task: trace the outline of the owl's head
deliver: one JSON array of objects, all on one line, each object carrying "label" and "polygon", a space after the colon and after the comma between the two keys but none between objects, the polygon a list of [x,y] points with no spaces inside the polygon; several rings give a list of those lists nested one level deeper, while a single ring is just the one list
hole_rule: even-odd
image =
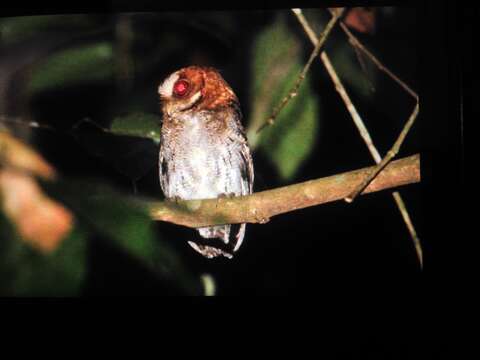
[{"label": "owl's head", "polygon": [[161,98],[163,111],[170,115],[180,112],[196,110],[214,110],[238,102],[237,98],[233,91],[215,68],[206,67],[190,66],[179,70],[173,73],[166,78],[158,88],[158,92]]}]

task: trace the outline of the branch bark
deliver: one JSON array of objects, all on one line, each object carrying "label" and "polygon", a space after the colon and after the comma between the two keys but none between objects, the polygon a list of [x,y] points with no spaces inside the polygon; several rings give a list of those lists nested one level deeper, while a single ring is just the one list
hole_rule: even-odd
[{"label": "branch bark", "polygon": [[[171,201],[147,203],[153,219],[190,227],[198,227],[223,224],[244,223],[267,223],[271,217],[281,214],[342,199],[350,193],[366,175],[370,173],[374,167],[369,167],[301,183],[265,191],[242,197],[170,202]],[[390,163],[385,167],[362,193],[363,194],[384,190],[420,181],[420,155],[416,154]]]},{"label": "branch bark", "polygon": [[[335,88],[344,102],[350,114],[373,158],[377,164],[382,163],[382,158],[374,144],[369,132],[351,100],[346,90],[336,72],[326,52],[324,51],[319,55],[322,61],[335,86]],[[412,239],[419,261],[421,267],[423,267],[423,253],[420,241],[416,232],[405,204],[399,192],[395,191],[392,195],[406,225]],[[377,66],[401,86],[415,98],[418,106],[418,95],[394,74],[390,71],[373,56],[346,28],[346,26],[342,26],[347,35],[351,35],[350,41],[356,51],[362,50]],[[304,30],[314,45],[318,41],[306,18],[304,16],[301,9],[291,9],[302,26]],[[341,21],[340,25],[344,25]]]},{"label": "branch bark", "polygon": [[362,190],[366,188],[370,182],[374,179],[381,170],[384,167],[396,156],[399,151],[400,147],[403,143],[418,114],[419,110],[419,104],[417,103],[409,119],[395,142],[391,149],[388,151],[386,156],[376,166],[372,171],[357,187],[354,191],[345,198],[345,202],[346,201],[350,203],[360,194]]}]

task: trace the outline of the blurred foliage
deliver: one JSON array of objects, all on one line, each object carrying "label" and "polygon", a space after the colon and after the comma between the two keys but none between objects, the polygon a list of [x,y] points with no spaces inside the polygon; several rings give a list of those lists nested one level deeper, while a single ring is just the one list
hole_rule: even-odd
[{"label": "blurred foliage", "polygon": [[[329,55],[332,63],[345,85],[350,87],[355,93],[368,99],[372,98],[374,94],[374,86],[378,72],[377,68],[369,61],[363,55],[359,54],[357,55],[363,57],[359,59],[353,48],[349,43],[345,42],[336,46]],[[361,63],[365,64],[365,68],[363,70]]]},{"label": "blurred foliage", "polygon": [[43,33],[64,31],[68,31],[69,36],[77,32],[84,31],[90,31],[96,27],[94,26],[99,24],[96,16],[87,14],[77,14],[75,15],[49,15],[27,16],[4,18],[0,19],[0,40],[3,45],[7,45],[24,41]]},{"label": "blurred foliage", "polygon": [[311,153],[315,140],[318,135],[318,123],[320,119],[320,108],[318,96],[313,92],[308,76],[303,82],[296,97],[290,101],[276,119],[275,124],[264,129],[258,135],[257,130],[271,114],[273,110],[294,85],[304,65],[304,61],[301,51],[300,43],[289,29],[283,16],[278,16],[273,23],[266,27],[257,37],[253,45],[252,88],[250,95],[252,112],[251,120],[248,132],[248,137],[252,146],[257,147],[272,161],[282,179],[286,181],[292,179],[301,165]]},{"label": "blurred foliage", "polygon": [[53,183],[44,183],[43,186],[52,197],[66,205],[76,216],[75,229],[61,242],[59,247],[51,252],[42,252],[30,246],[18,234],[13,225],[0,213],[0,236],[3,240],[0,244],[0,271],[2,275],[0,295],[33,296],[66,296],[79,295],[85,282],[87,261],[86,257],[87,241],[108,241],[142,264],[164,282],[180,293],[192,295],[201,294],[202,280],[190,272],[163,238],[155,230],[147,211],[135,202],[113,191],[109,187],[90,181],[65,181]]},{"label": "blurred foliage", "polygon": [[114,119],[110,129],[104,128],[90,120],[84,120],[77,124],[72,133],[74,137],[85,149],[91,155],[101,158],[107,165],[116,169],[117,171],[133,181],[137,180],[142,177],[155,166],[157,166],[158,158],[158,153],[159,131],[160,123],[154,123],[155,119],[159,119],[155,115],[143,114],[137,114],[139,113]]},{"label": "blurred foliage", "polygon": [[19,237],[15,229],[0,211],[0,259],[0,296],[74,296],[80,294],[83,286],[86,274],[86,232],[80,227],[75,228],[61,243],[59,247],[51,253],[43,253],[32,247]]},{"label": "blurred foliage", "polygon": [[[147,209],[135,201],[94,180],[54,180],[54,171],[48,163],[30,147],[13,137],[7,131],[2,130],[0,140],[0,204],[4,210],[0,214],[0,272],[5,279],[0,280],[0,295],[58,296],[79,295],[85,283],[87,260],[87,241],[107,241],[143,265],[176,292],[187,294],[201,294],[202,278],[191,274],[160,234],[155,231]],[[67,208],[69,223],[68,232],[58,233],[59,217],[47,216],[52,198]],[[39,181],[47,195],[35,186]],[[43,180],[33,178],[37,173]],[[72,223],[70,212],[76,217]]]},{"label": "blurred foliage", "polygon": [[[356,95],[362,96],[364,100],[368,100],[373,99],[374,89],[377,82],[378,70],[374,64],[363,55],[357,53],[348,41],[342,31],[337,31],[333,30],[329,39],[325,44],[325,48],[336,71],[349,92],[351,91]],[[329,17],[327,13],[322,9],[307,9],[303,13],[309,21],[310,26],[317,35],[321,33],[327,24]],[[310,42],[304,38],[305,43],[311,46]],[[349,10],[347,14],[352,13]]]},{"label": "blurred foliage", "polygon": [[113,53],[112,44],[107,42],[101,42],[67,49],[54,53],[43,63],[36,67],[31,75],[28,90],[31,97],[39,92],[86,83],[113,79]]},{"label": "blurred foliage", "polygon": [[110,125],[110,132],[119,135],[123,135],[136,136],[151,139],[157,144],[160,144],[160,130],[161,118],[155,114],[139,113],[132,113],[127,115],[115,118]]},{"label": "blurred foliage", "polygon": [[200,279],[192,275],[160,234],[154,231],[154,227],[147,210],[134,201],[114,191],[109,187],[90,180],[66,182],[47,187],[55,197],[64,202],[77,215],[78,221],[85,224],[89,230],[99,235],[138,260],[162,279],[177,285],[185,294],[198,294],[200,289]]}]

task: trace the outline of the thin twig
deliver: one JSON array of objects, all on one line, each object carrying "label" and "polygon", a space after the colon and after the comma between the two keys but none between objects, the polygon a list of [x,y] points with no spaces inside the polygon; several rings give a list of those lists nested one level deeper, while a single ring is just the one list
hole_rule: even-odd
[{"label": "thin twig", "polygon": [[[396,154],[410,128],[413,124],[418,113],[419,105],[419,99],[418,94],[414,91],[403,81],[389,69],[380,61],[354,36],[345,23],[340,22],[341,27],[349,39],[349,41],[356,51],[360,50],[381,70],[397,83],[408,93],[415,99],[416,103],[412,114],[410,118],[407,122],[397,140],[400,144],[395,144],[382,161],[378,165],[378,169],[375,171],[380,171],[381,167],[386,165]],[[370,181],[375,177],[375,173],[373,173],[362,182],[356,190],[345,199],[348,202],[352,202],[357,195],[367,186],[369,181]],[[395,153],[391,152],[397,148]]]},{"label": "thin twig", "polygon": [[294,85],[287,95],[283,98],[277,107],[275,107],[271,115],[264,124],[260,126],[256,132],[258,133],[266,127],[266,126],[273,125],[278,115],[281,111],[288,103],[288,102],[298,94],[298,91],[309,70],[314,59],[317,57],[329,34],[343,12],[343,9],[339,9],[339,10],[333,13],[332,17],[324,30],[320,35],[310,56],[307,62],[298,77]]},{"label": "thin twig", "polygon": [[423,267],[423,252],[420,240],[417,234],[414,226],[412,222],[405,204],[399,192],[393,192],[393,196],[402,216],[405,223],[412,238],[419,263],[421,270]]},{"label": "thin twig", "polygon": [[[320,57],[339,94],[344,102],[368,149],[376,163],[380,163],[382,159],[380,154],[374,145],[369,133],[363,121],[359,115],[346,90],[338,76],[326,52],[324,50],[320,55]],[[392,195],[406,225],[412,239],[421,268],[423,267],[423,253],[420,241],[418,237],[410,217],[403,200],[399,192],[395,191]],[[317,40],[315,34],[300,9],[292,9],[293,12],[302,26],[305,32],[313,44],[316,44]],[[398,78],[394,75],[393,79]],[[383,64],[381,68],[385,68]]]},{"label": "thin twig", "polygon": [[400,147],[404,141],[407,134],[415,121],[419,111],[419,104],[417,103],[411,115],[391,149],[387,153],[385,157],[376,166],[372,171],[358,186],[354,191],[345,198],[345,201],[352,202],[368,185],[388,163],[398,154]]},{"label": "thin twig", "polygon": [[8,124],[26,126],[32,128],[39,128],[46,129],[54,131],[58,130],[46,124],[41,124],[35,121],[26,121],[21,119],[23,118],[13,117],[4,115],[0,115],[0,125],[3,124]]},{"label": "thin twig", "polygon": [[[418,113],[419,105],[419,99],[418,94],[414,91],[403,81],[391,71],[368,50],[351,32],[346,24],[342,22],[339,23],[341,27],[349,39],[349,41],[356,51],[361,50],[378,68],[378,69],[384,72],[404,89],[408,93],[415,99],[416,103],[412,114],[409,120],[404,127],[396,142],[399,142],[398,146],[395,144],[378,166],[378,171],[380,171],[381,167],[388,163],[398,152],[398,150],[410,128],[413,124]],[[345,199],[348,202],[352,202],[354,199],[370,181],[374,178],[375,174],[373,172],[369,177],[364,180],[354,192]],[[393,154],[392,150],[396,150],[395,154]],[[336,12],[330,11],[333,15]]]},{"label": "thin twig", "polygon": [[336,90],[344,102],[356,126],[368,149],[376,163],[380,162],[382,158],[380,154],[374,144],[369,132],[351,100],[346,90],[336,72],[326,52],[321,53],[321,59],[328,73],[335,85]]},{"label": "thin twig", "polygon": [[[260,192],[247,196],[202,200],[151,202],[142,202],[139,206],[147,206],[153,219],[190,227],[199,227],[223,224],[248,223],[267,223],[271,217],[281,214],[334,201],[343,199],[373,167],[369,167],[314,180]],[[364,190],[363,194],[415,183],[420,181],[420,158],[418,154],[389,163],[368,187]]]},{"label": "thin twig", "polygon": [[358,48],[356,47],[354,47],[355,52],[357,59],[364,74],[370,88],[370,91],[375,91],[375,88],[370,78],[369,72],[366,64],[362,54]]},{"label": "thin twig", "polygon": [[353,34],[348,28],[346,24],[340,21],[340,26],[347,36],[351,45],[356,49],[357,49],[364,53],[378,68],[378,69],[382,71],[386,74],[396,82],[408,93],[418,102],[419,97],[417,93],[413,90],[403,81],[396,75],[390,70],[367,49]]}]

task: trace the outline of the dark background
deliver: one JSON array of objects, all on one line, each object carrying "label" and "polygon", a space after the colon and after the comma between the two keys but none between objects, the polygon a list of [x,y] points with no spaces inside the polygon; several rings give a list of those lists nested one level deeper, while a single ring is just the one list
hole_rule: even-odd
[{"label": "dark background", "polygon": [[[274,217],[267,225],[248,225],[244,243],[234,258],[211,260],[202,258],[185,243],[194,231],[165,223],[156,223],[157,227],[196,274],[210,273],[216,281],[218,295],[301,295],[318,294],[333,301],[376,299],[390,292],[415,294],[421,274],[410,237],[389,190],[360,197],[352,205],[341,201]],[[272,20],[277,9],[260,11],[164,13],[155,15],[138,16],[138,26],[145,27],[146,37],[134,45],[134,50],[148,58],[151,50],[162,51],[154,39],[165,34],[183,42],[180,47],[147,71],[137,75],[131,87],[126,90],[114,83],[54,91],[32,100],[26,104],[14,99],[18,91],[10,89],[9,114],[23,114],[26,108],[33,118],[58,130],[39,129],[28,135],[40,151],[66,178],[84,176],[101,178],[124,192],[133,193],[132,181],[114,168],[107,159],[91,155],[77,141],[73,141],[70,128],[85,116],[106,124],[108,117],[133,96],[141,98],[146,112],[159,113],[156,87],[165,76],[182,66],[197,63],[218,67],[239,97],[244,115],[244,123],[248,123],[249,115],[248,93],[250,74],[250,46],[256,34]],[[373,161],[338,95],[335,91],[321,64],[317,63],[310,72],[315,91],[322,100],[321,130],[312,153],[291,182],[299,182],[371,165]],[[395,8],[392,17],[378,15],[374,34],[357,34],[374,54],[416,91],[420,90],[418,65],[421,41],[418,17],[423,10],[415,8]],[[154,276],[119,251],[101,242],[91,241],[89,247],[89,274],[83,295],[158,295],[164,293],[164,287]],[[385,154],[395,139],[413,107],[413,101],[390,78],[378,73],[375,93],[367,99],[352,92],[352,99],[364,119],[381,154]],[[425,267],[429,266],[429,253],[432,239],[426,235],[422,186],[416,184],[400,189],[418,234],[425,248]],[[108,38],[113,35],[105,25],[114,20],[115,13],[98,14],[98,31],[90,34],[47,36],[33,39],[30,47],[20,47],[9,54],[12,59],[23,57],[43,41],[48,48],[50,41],[87,41],[93,37]],[[255,192],[283,185],[265,155],[254,153],[256,175]],[[422,110],[398,157],[422,153],[421,124],[425,120]],[[138,194],[161,198],[156,166],[135,182]],[[289,26],[302,39],[305,61],[312,48],[294,18],[290,15]],[[130,146],[140,146],[142,159],[156,160],[156,150],[144,144],[134,143]],[[334,41],[346,41],[340,31],[336,29],[327,43],[327,51]],[[226,17],[230,32],[216,28]],[[112,143],[112,151],[125,145]],[[158,27],[158,17],[164,19]]]}]

